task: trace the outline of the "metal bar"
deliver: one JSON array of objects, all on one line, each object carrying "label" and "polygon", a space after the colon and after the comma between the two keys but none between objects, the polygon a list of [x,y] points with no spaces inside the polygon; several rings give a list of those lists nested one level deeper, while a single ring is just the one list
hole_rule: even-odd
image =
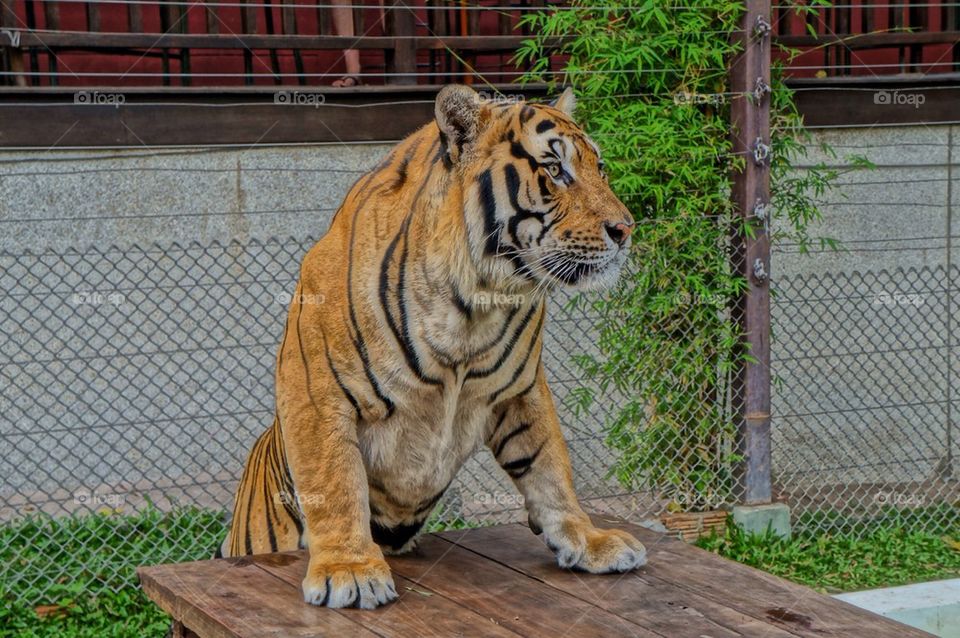
[{"label": "metal bar", "polygon": [[744,459],[738,468],[738,499],[745,504],[768,503],[771,499],[770,451],[770,293],[769,289],[770,249],[768,232],[770,203],[769,180],[770,145],[770,69],[771,55],[770,0],[746,0],[741,32],[737,35],[742,49],[732,62],[730,73],[731,92],[750,94],[748,99],[734,100],[731,109],[731,128],[733,151],[744,158],[743,168],[733,175],[733,196],[735,205],[752,232],[741,232],[735,238],[737,267],[747,283],[746,291],[740,300],[737,319],[741,322],[743,347],[751,359],[741,365],[734,388],[734,405],[739,423],[738,450]]}]

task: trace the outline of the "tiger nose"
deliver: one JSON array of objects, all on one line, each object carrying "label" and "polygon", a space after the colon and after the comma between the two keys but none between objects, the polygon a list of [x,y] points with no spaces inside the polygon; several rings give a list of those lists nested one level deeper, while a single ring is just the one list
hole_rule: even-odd
[{"label": "tiger nose", "polygon": [[631,233],[635,224],[631,223],[629,224],[622,222],[605,222],[604,227],[607,234],[618,246],[623,247]]}]

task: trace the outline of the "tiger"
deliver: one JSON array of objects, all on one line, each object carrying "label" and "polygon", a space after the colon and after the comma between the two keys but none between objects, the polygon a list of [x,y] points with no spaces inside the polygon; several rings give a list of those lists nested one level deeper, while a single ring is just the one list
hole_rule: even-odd
[{"label": "tiger", "polygon": [[332,218],[328,231],[304,256],[276,360],[274,422],[254,443],[237,490],[230,529],[219,551],[226,557],[306,548],[309,558],[301,592],[307,604],[371,609],[398,598],[386,556],[411,551],[427,519],[465,461],[484,444],[521,493],[531,531],[542,536],[560,566],[593,573],[628,572],[646,563],[646,549],[633,535],[617,529],[597,529],[577,501],[568,452],[542,362],[547,293],[552,289],[603,290],[615,285],[630,249],[634,218],[610,188],[600,150],[573,119],[576,99],[569,87],[552,104],[486,99],[465,85],[443,87],[435,99],[433,120],[398,144],[381,163],[354,184]]}]

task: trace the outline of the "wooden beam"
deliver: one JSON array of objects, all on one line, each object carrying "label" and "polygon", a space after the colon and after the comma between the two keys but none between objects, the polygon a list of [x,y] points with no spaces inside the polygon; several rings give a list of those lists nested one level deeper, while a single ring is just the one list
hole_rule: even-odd
[{"label": "wooden beam", "polygon": [[770,255],[768,220],[770,208],[769,174],[771,149],[769,108],[770,104],[771,19],[770,0],[746,0],[739,36],[741,51],[734,59],[730,72],[731,91],[735,94],[731,108],[732,150],[742,162],[742,168],[734,173],[733,199],[745,225],[754,231],[739,233],[736,238],[736,266],[748,285],[737,309],[745,352],[751,360],[742,362],[734,390],[734,402],[739,425],[737,452],[743,457],[737,472],[738,499],[745,504],[769,503],[771,499],[770,448],[770,295],[769,287]]},{"label": "wooden beam", "polygon": [[[408,49],[467,49],[479,51],[513,51],[528,37],[523,36],[454,36],[444,37],[420,36],[409,39],[400,39],[389,36],[368,36],[360,39],[350,36],[329,36],[270,34],[204,34],[170,33],[160,34],[99,32],[95,33],[68,31],[38,34],[25,30],[20,32],[21,47],[38,47],[92,49],[207,48],[222,49],[342,49],[346,48],[369,49],[393,49],[401,44]],[[559,37],[547,40],[547,46],[557,46],[560,42]]]},{"label": "wooden beam", "polygon": [[955,44],[960,42],[960,31],[941,31],[939,32],[890,33],[870,33],[849,35],[845,34],[825,34],[816,36],[806,35],[786,35],[776,36],[774,40],[777,44],[794,48],[838,44],[842,44],[852,50],[862,49],[931,44]]},{"label": "wooden beam", "polygon": [[[38,87],[0,90],[0,147],[93,147],[189,145],[310,143],[398,141],[433,118],[433,101],[439,85],[390,86],[308,90],[298,86],[272,87],[263,86],[214,91],[199,87],[152,87],[148,89],[118,89],[114,87],[62,88]],[[79,89],[92,94],[123,94],[122,104],[96,105],[92,99],[76,105],[74,95]],[[540,98],[546,95],[546,86],[498,85],[502,92]],[[308,98],[297,103],[298,94]],[[278,101],[280,91],[288,95]]]}]

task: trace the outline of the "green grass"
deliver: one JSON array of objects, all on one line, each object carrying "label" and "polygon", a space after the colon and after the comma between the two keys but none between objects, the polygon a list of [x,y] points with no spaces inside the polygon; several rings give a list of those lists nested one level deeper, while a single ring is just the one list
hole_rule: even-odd
[{"label": "green grass", "polygon": [[[55,519],[43,516],[31,517],[0,528],[0,636],[92,638],[107,638],[164,636],[170,619],[147,599],[136,585],[135,568],[141,565],[209,558],[227,531],[223,513],[195,508],[182,508],[165,513],[152,508],[134,515],[100,514]],[[52,605],[53,612],[40,618],[36,609]]]},{"label": "green grass", "polygon": [[915,531],[901,527],[881,527],[873,525],[859,537],[834,536],[823,533],[800,532],[787,541],[770,534],[747,534],[732,525],[725,535],[702,538],[696,543],[701,547],[723,556],[827,593],[891,586],[960,576],[960,527],[927,531]]}]

